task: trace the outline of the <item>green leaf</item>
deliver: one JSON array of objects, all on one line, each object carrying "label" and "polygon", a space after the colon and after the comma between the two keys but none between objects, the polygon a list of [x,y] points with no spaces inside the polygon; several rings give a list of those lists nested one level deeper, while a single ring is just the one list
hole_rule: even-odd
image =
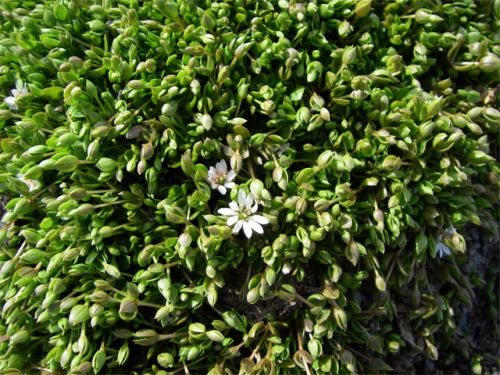
[{"label": "green leaf", "polygon": [[96,352],[95,353],[92,359],[92,366],[95,373],[99,373],[106,363],[106,352],[105,350],[101,348]]},{"label": "green leaf", "polygon": [[23,263],[28,264],[36,264],[45,261],[46,256],[45,252],[42,251],[37,249],[31,249],[26,251],[22,254],[20,258]]},{"label": "green leaf", "polygon": [[88,306],[79,304],[74,306],[73,307],[70,312],[69,319],[69,323],[73,326],[75,326],[85,322],[90,318],[90,315]]},{"label": "green leaf", "polygon": [[354,12],[355,13],[357,17],[363,17],[367,16],[370,12],[371,8],[371,1],[373,0],[361,0],[356,3],[356,4]]},{"label": "green leaf", "polygon": [[46,88],[41,91],[41,95],[48,98],[52,100],[58,100],[62,99],[64,90],[62,87],[50,87]]},{"label": "green leaf", "polygon": [[429,242],[427,236],[423,233],[419,233],[416,238],[415,241],[415,247],[416,255],[418,256],[424,252],[428,247]]},{"label": "green leaf", "polygon": [[242,318],[241,315],[233,311],[227,311],[222,314],[225,323],[229,326],[235,329],[240,332],[245,332],[246,330],[246,324]]},{"label": "green leaf", "polygon": [[346,311],[339,307],[334,307],[333,312],[334,317],[337,324],[343,331],[347,331],[347,316]]},{"label": "green leaf", "polygon": [[65,21],[68,15],[68,10],[66,7],[62,2],[63,1],[58,1],[55,6],[54,9],[54,14],[58,20],[63,21]]},{"label": "green leaf", "polygon": [[60,41],[57,39],[52,38],[51,35],[49,35],[41,34],[39,37],[43,45],[47,48],[55,48],[60,46]]},{"label": "green leaf", "polygon": [[301,184],[306,182],[310,182],[312,178],[315,174],[316,173],[314,169],[312,168],[304,168],[296,175],[295,180],[298,184]]},{"label": "green leaf", "polygon": [[211,330],[206,333],[206,334],[208,338],[212,341],[217,342],[222,342],[224,339],[224,335],[220,332],[216,330]]},{"label": "green leaf", "polygon": [[215,305],[218,299],[218,295],[217,290],[214,283],[211,283],[208,288],[207,293],[207,300],[210,305],[213,306]]},{"label": "green leaf", "polygon": [[386,290],[386,283],[383,277],[376,271],[375,272],[375,284],[378,290],[382,291],[380,292],[385,292]]},{"label": "green leaf", "polygon": [[299,101],[302,99],[305,89],[305,87],[303,86],[298,86],[290,95],[290,99],[293,101]]},{"label": "green leaf", "polygon": [[205,11],[202,16],[201,21],[201,25],[206,29],[210,31],[211,31],[215,28],[216,24],[216,21],[210,11]]},{"label": "green leaf", "polygon": [[307,346],[308,350],[312,357],[314,358],[318,358],[322,355],[323,351],[322,345],[321,344],[319,340],[312,338],[308,341]]},{"label": "green leaf", "polygon": [[60,172],[71,172],[75,170],[77,168],[79,160],[76,156],[72,155],[66,155],[58,159],[55,163],[55,168]]},{"label": "green leaf", "polygon": [[127,360],[129,356],[129,350],[128,341],[124,341],[120,348],[118,352],[117,358],[117,362],[119,365],[123,365]]},{"label": "green leaf", "polygon": [[96,166],[103,172],[109,173],[114,171],[117,167],[115,160],[109,158],[103,157],[97,162]]},{"label": "green leaf", "polygon": [[359,257],[359,248],[355,241],[351,241],[349,245],[346,247],[345,254],[348,260],[355,266],[357,265]]}]

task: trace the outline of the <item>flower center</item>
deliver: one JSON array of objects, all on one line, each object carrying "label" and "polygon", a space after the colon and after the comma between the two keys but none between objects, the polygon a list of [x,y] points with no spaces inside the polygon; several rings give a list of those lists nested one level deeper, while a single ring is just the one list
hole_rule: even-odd
[{"label": "flower center", "polygon": [[224,174],[220,174],[216,176],[216,180],[219,185],[223,185],[225,183],[226,179],[226,178]]},{"label": "flower center", "polygon": [[251,209],[243,208],[240,212],[240,216],[239,214],[240,219],[246,219],[252,215],[252,213]]}]

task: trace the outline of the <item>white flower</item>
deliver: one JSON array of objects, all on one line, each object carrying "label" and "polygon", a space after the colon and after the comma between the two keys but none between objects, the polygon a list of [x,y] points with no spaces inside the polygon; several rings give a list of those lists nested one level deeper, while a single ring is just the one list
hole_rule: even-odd
[{"label": "white flower", "polygon": [[[441,258],[442,258],[451,254],[451,250],[443,241],[454,235],[457,231],[453,225],[449,228],[445,229],[444,233],[439,235],[437,242],[437,255]],[[443,236],[445,237],[443,240]]]},{"label": "white flower", "polygon": [[285,144],[278,145],[274,145],[272,148],[273,153],[275,153],[277,157],[281,157],[288,149],[290,147],[290,143],[283,143]]},{"label": "white flower", "polygon": [[25,178],[23,175],[19,174],[17,176],[19,180],[23,182],[28,188],[28,191],[31,192],[35,190],[40,187],[40,182],[37,181],[32,179]]},{"label": "white flower", "polygon": [[448,239],[456,233],[456,229],[452,226],[449,228],[445,229],[444,233],[442,234],[438,237],[437,246],[437,255],[441,258],[451,255],[452,251],[443,241],[443,234],[445,238],[446,236],[445,240]]},{"label": "white flower", "polygon": [[22,81],[18,81],[16,84],[16,88],[11,90],[11,96],[5,98],[4,101],[9,107],[9,108],[13,110],[17,110],[18,109],[17,104],[17,100],[28,93],[28,90],[26,84],[21,82]]},{"label": "white flower", "polygon": [[228,189],[232,189],[235,185],[233,181],[236,175],[236,173],[232,169],[228,171],[226,160],[222,160],[217,163],[215,167],[211,166],[208,172],[207,180],[210,184],[213,189],[217,189],[221,194],[225,195]]},{"label": "white flower", "polygon": [[290,262],[287,261],[283,264],[282,268],[282,272],[284,275],[288,275],[292,270],[292,264]]},{"label": "white flower", "polygon": [[228,216],[227,221],[227,226],[233,226],[233,233],[236,234],[243,228],[246,237],[250,239],[252,232],[263,233],[262,225],[268,224],[269,220],[261,215],[255,214],[258,208],[258,204],[254,202],[254,198],[251,192],[247,196],[244,191],[240,190],[238,193],[238,202],[230,202],[229,208],[222,208],[218,210],[218,213],[225,216]]},{"label": "white flower", "polygon": [[185,248],[190,246],[192,241],[192,237],[187,233],[183,233],[179,236],[178,241],[178,243],[180,246]]},{"label": "white flower", "polygon": [[446,229],[445,232],[445,234],[449,237],[453,235],[457,232],[454,226],[450,226],[452,227]]},{"label": "white flower", "polygon": [[442,242],[439,240],[438,239],[437,246],[437,255],[441,258],[448,256],[451,254],[451,249]]}]

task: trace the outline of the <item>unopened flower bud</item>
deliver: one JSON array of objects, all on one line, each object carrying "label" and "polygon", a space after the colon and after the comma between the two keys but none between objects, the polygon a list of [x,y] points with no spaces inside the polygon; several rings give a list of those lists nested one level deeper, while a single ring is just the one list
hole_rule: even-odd
[{"label": "unopened flower bud", "polygon": [[289,261],[285,261],[282,268],[282,272],[284,275],[288,275],[291,271],[292,269],[292,265]]},{"label": "unopened flower bud", "polygon": [[190,246],[192,242],[192,238],[190,234],[188,233],[183,233],[179,236],[178,241],[179,245],[182,247],[188,247]]}]

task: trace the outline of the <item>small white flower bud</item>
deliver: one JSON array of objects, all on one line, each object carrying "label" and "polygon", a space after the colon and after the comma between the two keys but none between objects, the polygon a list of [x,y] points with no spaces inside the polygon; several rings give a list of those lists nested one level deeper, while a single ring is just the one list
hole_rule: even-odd
[{"label": "small white flower bud", "polygon": [[292,264],[289,262],[285,262],[283,265],[282,269],[282,273],[285,275],[287,275],[291,272],[292,268]]},{"label": "small white flower bud", "polygon": [[179,245],[182,247],[189,247],[192,242],[192,236],[187,233],[183,233],[179,236],[178,241]]}]

